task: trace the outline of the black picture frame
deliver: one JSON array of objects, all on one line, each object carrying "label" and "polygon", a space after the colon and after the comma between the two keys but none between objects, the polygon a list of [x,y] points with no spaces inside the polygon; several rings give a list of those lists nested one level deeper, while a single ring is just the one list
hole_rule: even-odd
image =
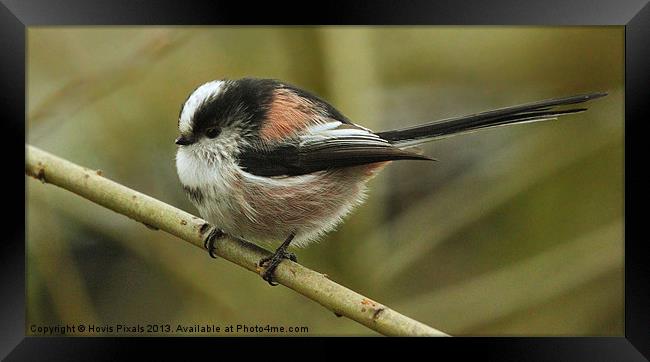
[{"label": "black picture frame", "polygon": [[[642,180],[638,167],[632,165],[643,161],[638,152],[632,158],[632,151],[642,145],[642,125],[650,120],[646,105],[650,99],[650,7],[645,0],[517,1],[513,0],[448,2],[416,1],[330,2],[306,6],[305,2],[273,2],[245,3],[232,1],[194,1],[114,0],[110,1],[52,0],[48,1],[0,0],[0,39],[2,46],[0,77],[2,84],[0,102],[4,127],[3,137],[5,172],[2,176],[11,183],[4,190],[14,198],[4,208],[5,239],[1,242],[0,289],[2,304],[0,311],[0,355],[10,360],[55,359],[112,359],[122,348],[167,350],[169,344],[150,338],[67,338],[25,337],[25,213],[16,212],[22,204],[18,190],[26,191],[18,155],[25,139],[25,90],[26,28],[31,26],[90,25],[304,24],[377,25],[381,24],[460,25],[625,25],[625,337],[477,338],[416,339],[414,343],[423,347],[442,356],[449,352],[455,359],[470,355],[486,359],[540,361],[578,360],[599,361],[641,361],[650,356],[650,289],[648,253],[644,251],[640,230],[642,195],[634,182]],[[200,338],[192,340],[216,353],[225,346],[248,349],[251,342],[266,344],[258,352],[274,350],[278,340],[229,338],[220,344]],[[338,349],[328,347],[329,341],[301,338],[299,344],[336,354]],[[356,349],[368,343],[370,339],[336,340]]]}]

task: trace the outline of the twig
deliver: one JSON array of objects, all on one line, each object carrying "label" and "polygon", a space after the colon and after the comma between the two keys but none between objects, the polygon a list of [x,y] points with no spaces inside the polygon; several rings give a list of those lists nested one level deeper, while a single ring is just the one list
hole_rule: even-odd
[{"label": "twig", "polygon": [[[27,145],[26,174],[47,183],[53,184],[75,193],[96,203],[119,213],[125,215],[154,229],[160,229],[176,236],[198,247],[203,248],[204,240],[213,227],[203,220],[179,209],[103,177],[100,171],[91,170],[62,159],[30,145]],[[277,268],[274,275],[278,282],[315,301],[336,314],[348,317],[384,335],[397,336],[447,336],[444,333],[396,312],[391,309],[340,285],[330,280],[323,274],[311,270],[286,259]],[[226,236],[217,242],[216,254],[225,259],[258,274],[262,272],[256,264],[261,259],[271,253],[253,244]]]}]

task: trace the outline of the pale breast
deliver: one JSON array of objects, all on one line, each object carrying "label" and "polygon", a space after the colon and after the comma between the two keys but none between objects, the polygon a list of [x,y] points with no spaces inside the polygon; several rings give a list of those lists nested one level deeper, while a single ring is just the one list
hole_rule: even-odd
[{"label": "pale breast", "polygon": [[226,233],[245,240],[265,245],[277,245],[286,239],[289,234],[295,233],[293,246],[304,246],[336,227],[345,216],[356,206],[363,202],[365,194],[365,184],[386,163],[379,163],[319,172],[300,176],[282,177],[259,177],[243,171],[233,162],[222,160],[208,167],[193,155],[180,152],[177,156],[177,168],[184,190],[203,218],[212,224],[223,229]]},{"label": "pale breast", "polygon": [[291,177],[273,178],[260,177],[244,173],[241,182],[243,192],[241,196],[248,209],[243,209],[241,213],[246,215],[242,229],[243,237],[258,242],[281,243],[291,232],[296,235],[291,245],[304,246],[331,230],[356,206],[363,202],[366,188],[365,184],[382,165],[373,164],[369,165],[317,172],[312,174]]}]

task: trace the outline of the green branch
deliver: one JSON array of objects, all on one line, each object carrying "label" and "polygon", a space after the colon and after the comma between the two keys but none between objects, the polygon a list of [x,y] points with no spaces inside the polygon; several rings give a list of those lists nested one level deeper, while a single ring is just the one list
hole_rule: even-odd
[{"label": "green branch", "polygon": [[[103,177],[100,172],[82,167],[27,144],[26,174],[47,183],[58,186],[155,229],[163,230],[203,249],[204,240],[213,227],[203,220],[177,208]],[[279,265],[274,274],[276,281],[315,301],[338,315],[345,316],[382,334],[393,336],[446,336],[446,334],[403,315],[381,304],[363,296],[330,280],[323,274],[311,270],[286,259]],[[216,254],[220,257],[258,274],[262,271],[256,264],[262,258],[271,253],[249,242],[228,237],[218,240]]]}]

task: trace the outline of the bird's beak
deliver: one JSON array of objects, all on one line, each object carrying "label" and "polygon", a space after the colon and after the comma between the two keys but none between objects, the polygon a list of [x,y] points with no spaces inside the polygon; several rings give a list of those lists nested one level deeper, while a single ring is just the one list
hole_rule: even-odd
[{"label": "bird's beak", "polygon": [[195,141],[193,138],[187,137],[183,135],[179,136],[181,137],[176,138],[175,143],[178,145],[183,145],[181,146],[189,145],[193,144]]}]

